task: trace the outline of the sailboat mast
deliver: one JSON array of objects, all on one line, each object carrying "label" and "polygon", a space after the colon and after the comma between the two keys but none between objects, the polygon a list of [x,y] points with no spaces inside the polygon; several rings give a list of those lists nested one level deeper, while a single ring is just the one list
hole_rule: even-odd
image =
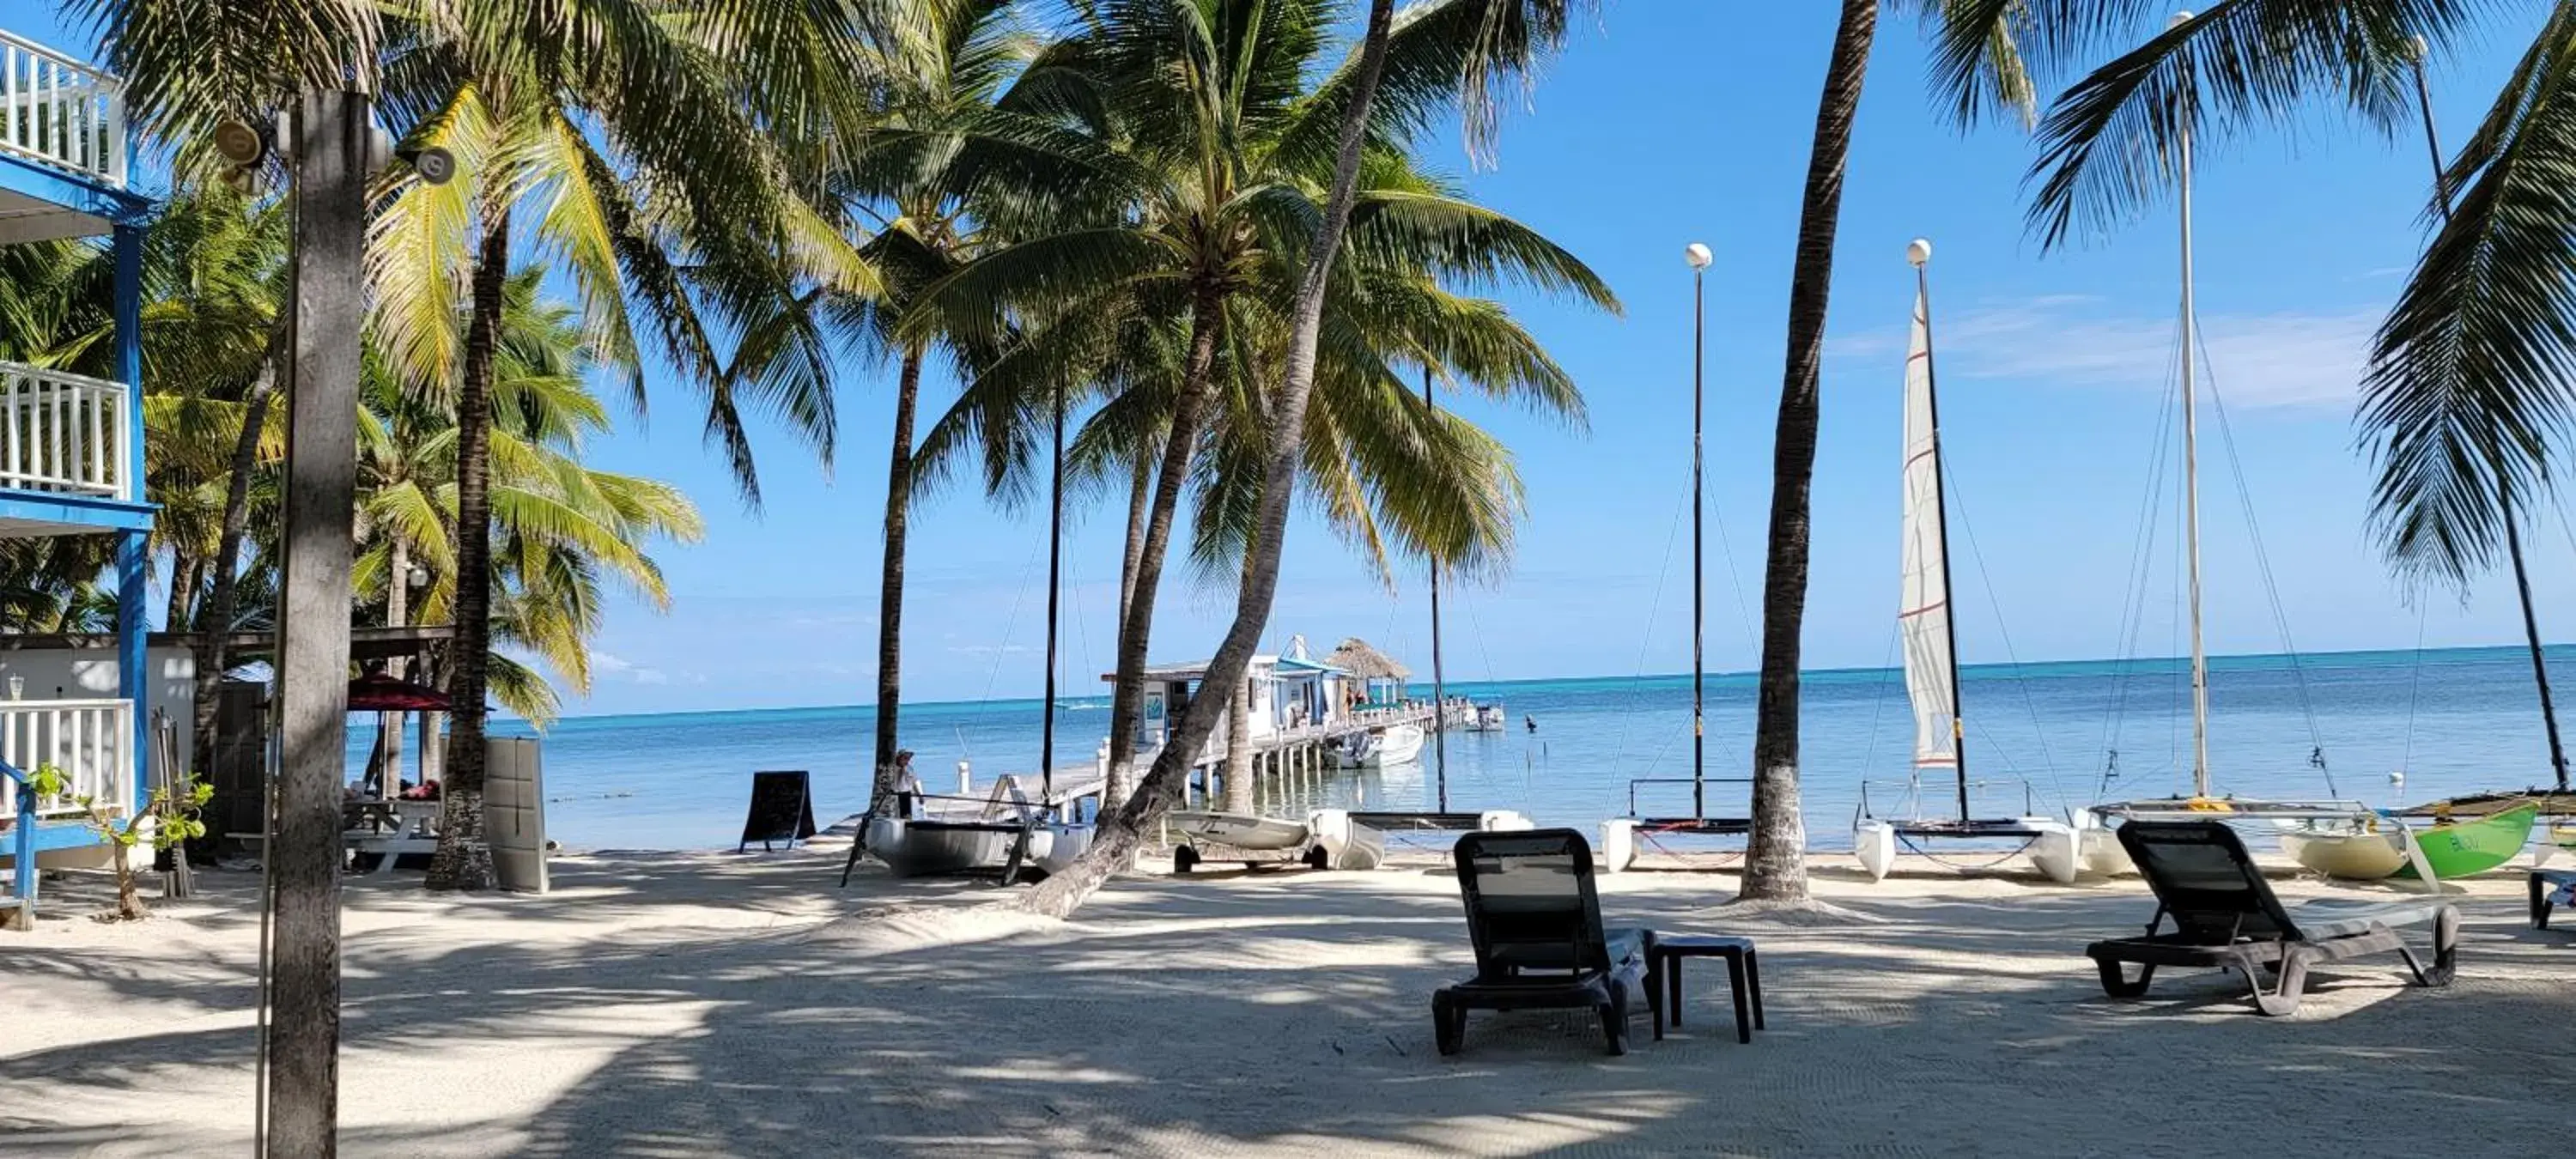
[{"label": "sailboat mast", "polygon": [[1050,489],[1048,589],[1046,607],[1045,669],[1043,691],[1041,772],[1042,800],[1052,803],[1052,773],[1057,695],[1057,657],[1060,607],[1064,489],[1065,390],[1060,386],[1053,392],[1051,485]]},{"label": "sailboat mast", "polygon": [[[2192,160],[2191,121],[2187,111],[2179,132],[2179,203],[2180,215],[2181,409],[2183,422],[2185,537],[2187,551],[2194,751],[2194,796],[2209,795],[2207,664],[2203,638],[2202,575],[2197,474],[2197,434],[2195,388],[2195,310],[2192,208]],[[2177,24],[2190,18],[2188,12],[2176,16]]]},{"label": "sailboat mast", "polygon": [[[1946,488],[1942,480],[1938,413],[1936,359],[1932,355],[1932,332],[1928,290],[1929,245],[1923,245],[1917,262],[1918,298],[1923,304],[1922,323],[1925,343],[1925,394],[1930,420],[1934,521],[1940,549],[1943,601],[1949,601],[1954,591],[1946,518]],[[1964,822],[1970,817],[1967,759],[1964,741],[1964,702],[1960,693],[1960,670],[1957,651],[1955,617],[1945,613],[1953,754],[1959,819]]]},{"label": "sailboat mast", "polygon": [[[2497,477],[2499,512],[2504,525],[2509,558],[2513,572],[2557,790],[2569,789],[2569,768],[2556,718],[2542,637],[2540,632],[2510,490],[2499,466]],[[2430,100],[2424,62],[2429,48],[2420,36],[2416,39],[2412,75],[2436,189],[2436,202],[2446,227],[2453,217],[2452,199]]]},{"label": "sailboat mast", "polygon": [[1703,536],[1704,508],[1703,490],[1704,346],[1705,313],[1704,300],[1705,271],[1713,256],[1704,245],[1693,243],[1685,254],[1694,271],[1694,304],[1692,486],[1693,565],[1692,599],[1693,613],[1693,815],[1696,822],[1706,820],[1705,790],[1704,557]]},{"label": "sailboat mast", "polygon": [[[1441,628],[1439,594],[1440,565],[1436,556],[1429,561],[1429,588],[1431,627],[1432,668],[1434,684],[1434,711],[1432,726],[1438,811],[1445,813],[1448,809],[1445,754],[1445,683],[1441,646]],[[1432,391],[1432,369],[1427,363],[1423,369],[1422,394],[1426,415],[1436,421],[1437,410]]]}]

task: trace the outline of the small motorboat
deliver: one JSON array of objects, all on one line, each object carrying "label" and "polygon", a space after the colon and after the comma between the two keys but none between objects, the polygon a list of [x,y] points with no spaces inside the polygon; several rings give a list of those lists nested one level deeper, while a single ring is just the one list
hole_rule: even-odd
[{"label": "small motorboat", "polygon": [[1482,732],[1504,732],[1508,726],[1508,715],[1503,705],[1499,702],[1476,706],[1473,721],[1468,727],[1469,731]]},{"label": "small motorboat", "polygon": [[1418,759],[1425,738],[1422,728],[1407,724],[1388,726],[1365,735],[1354,748],[1355,762],[1353,767],[1385,767],[1407,763]]}]

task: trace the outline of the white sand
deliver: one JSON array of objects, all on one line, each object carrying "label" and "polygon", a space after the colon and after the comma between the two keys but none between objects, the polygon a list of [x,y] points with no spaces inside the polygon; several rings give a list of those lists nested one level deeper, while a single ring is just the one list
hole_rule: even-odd
[{"label": "white sand", "polygon": [[[2460,895],[2469,933],[2458,982],[2446,991],[2410,989],[2394,956],[2336,967],[2295,1020],[2258,1019],[2222,975],[2181,974],[2140,1004],[2104,1000],[2080,947],[2143,924],[2152,907],[2135,881],[2071,890],[1929,872],[1872,887],[1847,868],[1820,867],[1817,887],[1859,920],[1816,926],[1742,921],[1710,907],[1733,891],[1732,875],[1666,872],[1603,878],[1611,921],[1759,937],[1772,1027],[1748,1047],[1734,1042],[1718,966],[1693,964],[1687,1031],[1609,1059],[1589,1018],[1476,1015],[1462,1057],[1435,1054],[1426,999],[1470,966],[1452,878],[1433,872],[1148,876],[1118,883],[1067,924],[976,911],[991,889],[863,876],[839,891],[836,849],[771,856],[604,854],[561,859],[551,897],[430,898],[411,877],[350,883],[341,1105],[344,1152],[355,1155],[1406,1155],[1760,1154],[2343,1155],[2379,1147],[2445,1155],[2563,1155],[2576,1145],[2576,936],[2523,927],[2519,873],[2476,882]],[[138,927],[64,916],[107,893],[94,877],[54,888],[52,916],[30,935],[0,934],[0,1155],[244,1153],[250,1140],[256,923],[252,875],[203,874],[203,896]],[[2349,890],[2284,881],[2289,897]]]}]

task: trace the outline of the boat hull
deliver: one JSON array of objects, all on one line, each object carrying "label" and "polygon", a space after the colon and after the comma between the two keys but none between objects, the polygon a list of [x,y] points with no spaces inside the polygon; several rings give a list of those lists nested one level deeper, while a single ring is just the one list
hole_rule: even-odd
[{"label": "boat hull", "polygon": [[1096,830],[1092,825],[1063,822],[1053,822],[1032,833],[1031,861],[1045,874],[1052,875],[1063,871],[1091,846]]},{"label": "boat hull", "polygon": [[[2473,820],[2438,823],[2415,831],[2415,844],[2435,878],[2445,880],[2470,876],[2497,868],[2519,854],[2528,842],[2538,816],[2538,804],[2525,804]],[[2416,876],[2412,864],[2397,872],[2400,877]]]},{"label": "boat hull", "polygon": [[1312,837],[1308,824],[1292,820],[1216,811],[1175,811],[1166,815],[1170,828],[1193,841],[1253,851],[1278,851],[1306,845]]},{"label": "boat hull", "polygon": [[1424,734],[1420,728],[1409,725],[1394,725],[1383,730],[1359,763],[1361,767],[1382,767],[1407,763],[1417,759],[1423,746]]},{"label": "boat hull", "polygon": [[[2034,869],[2057,884],[2073,884],[2084,866],[2080,831],[2069,825],[2044,818],[2019,818],[2013,826],[2027,832],[2027,850]],[[1883,880],[1894,868],[1905,836],[1899,822],[1872,819],[1859,822],[1854,828],[1854,847],[1857,860],[1874,882]],[[1978,837],[1985,836],[1970,828],[1946,836]]]},{"label": "boat hull", "polygon": [[2304,867],[2337,879],[2363,881],[2387,879],[2408,865],[2407,850],[2401,833],[2395,831],[2331,832],[2291,829],[2280,833],[2281,847]]},{"label": "boat hull", "polygon": [[1023,827],[1016,823],[954,822],[878,817],[868,824],[868,851],[898,877],[938,876],[999,870],[1007,866],[1013,846],[1018,840]]},{"label": "boat hull", "polygon": [[1360,871],[1373,870],[1383,865],[1387,838],[1381,830],[1354,822],[1346,810],[1322,810],[1311,814],[1307,824],[1322,855],[1323,866],[1330,869]]}]

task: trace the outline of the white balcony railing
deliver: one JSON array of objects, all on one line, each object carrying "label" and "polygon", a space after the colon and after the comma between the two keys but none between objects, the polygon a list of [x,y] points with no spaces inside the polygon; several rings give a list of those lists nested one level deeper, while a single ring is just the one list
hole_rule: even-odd
[{"label": "white balcony railing", "polygon": [[0,361],[0,488],[85,495],[133,501],[124,458],[131,438],[126,386],[111,382]]},{"label": "white balcony railing", "polygon": [[130,701],[110,699],[36,701],[0,701],[0,759],[29,774],[48,762],[61,770],[68,785],[63,793],[39,803],[40,816],[78,815],[77,797],[93,795],[115,812],[130,815],[135,803],[132,705]]},{"label": "white balcony railing", "polygon": [[121,189],[126,184],[128,157],[123,89],[117,79],[64,54],[0,31],[0,151],[97,178]]}]

